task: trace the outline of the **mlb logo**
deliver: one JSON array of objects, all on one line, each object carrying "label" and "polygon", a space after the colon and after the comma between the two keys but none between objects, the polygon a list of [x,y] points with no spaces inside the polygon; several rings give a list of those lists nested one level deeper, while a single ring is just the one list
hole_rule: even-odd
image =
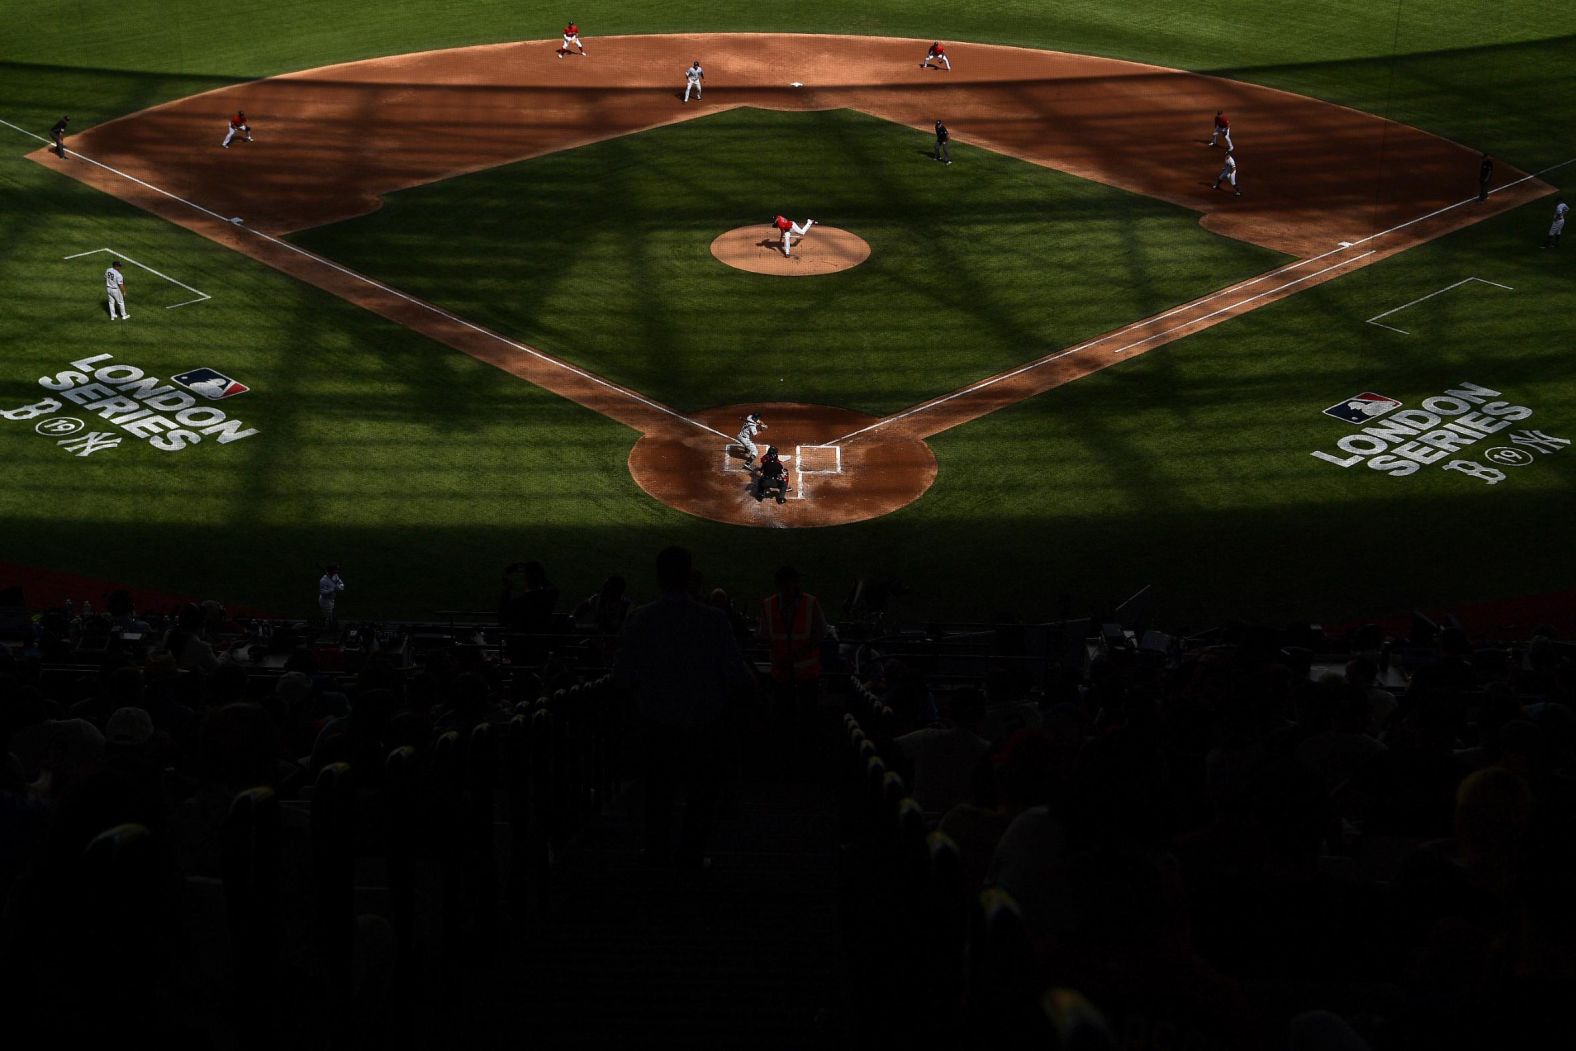
[{"label": "mlb logo", "polygon": [[1401,401],[1371,392],[1364,392],[1323,410],[1324,414],[1349,423],[1363,423],[1389,412],[1401,406]]},{"label": "mlb logo", "polygon": [[247,392],[248,387],[215,370],[207,368],[200,368],[174,376],[174,381],[211,400],[221,400]]}]

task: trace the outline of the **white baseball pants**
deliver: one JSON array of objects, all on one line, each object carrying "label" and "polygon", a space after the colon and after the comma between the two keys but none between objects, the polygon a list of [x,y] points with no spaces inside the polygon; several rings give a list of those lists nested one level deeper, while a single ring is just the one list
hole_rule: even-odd
[{"label": "white baseball pants", "polygon": [[814,224],[814,220],[807,220],[802,226],[797,223],[792,223],[790,229],[782,232],[782,251],[785,256],[791,256],[791,250],[792,236],[804,236]]},{"label": "white baseball pants", "polygon": [[700,81],[696,79],[688,79],[686,85],[684,100],[685,102],[689,101],[691,91],[693,91],[697,100],[702,99],[702,86]]},{"label": "white baseball pants", "polygon": [[119,316],[123,318],[130,317],[126,309],[123,292],[120,288],[107,288],[107,295],[110,317],[113,321],[117,316],[117,306],[119,311]]}]

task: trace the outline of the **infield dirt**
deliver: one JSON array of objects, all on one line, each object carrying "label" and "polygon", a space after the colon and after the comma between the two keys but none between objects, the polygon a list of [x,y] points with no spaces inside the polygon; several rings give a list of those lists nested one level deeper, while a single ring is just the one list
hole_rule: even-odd
[{"label": "infield dirt", "polygon": [[[629,463],[638,483],[655,497],[701,517],[754,525],[828,525],[874,517],[919,497],[936,475],[924,438],[1554,191],[1500,164],[1498,192],[1484,205],[1462,203],[1476,191],[1477,151],[1378,117],[1264,87],[1130,62],[1009,47],[956,44],[952,72],[917,68],[929,41],[837,36],[714,34],[597,38],[594,58],[556,60],[557,39],[470,47],[323,67],[189,97],[107,123],[74,136],[64,162],[40,148],[30,157],[642,432]],[[1211,231],[1300,257],[1292,264],[877,421],[840,410],[787,405],[776,410],[801,431],[794,443],[838,445],[845,472],[812,478],[805,498],[762,514],[718,457],[736,421],[728,408],[689,416],[280,240],[289,233],[365,214],[393,191],[737,107],[791,110],[850,108],[927,132],[939,116],[956,140],[1193,209]],[[1243,196],[1212,190],[1222,151],[1204,147],[1213,114],[1221,108],[1232,117]],[[238,108],[249,112],[257,141],[220,150],[226,118]],[[682,105],[683,69],[698,55],[708,71],[705,102]]]}]

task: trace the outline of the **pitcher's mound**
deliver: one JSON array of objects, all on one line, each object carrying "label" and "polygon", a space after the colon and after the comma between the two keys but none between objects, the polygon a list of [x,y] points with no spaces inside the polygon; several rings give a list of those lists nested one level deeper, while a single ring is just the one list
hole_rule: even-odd
[{"label": "pitcher's mound", "polygon": [[833,227],[816,224],[804,238],[795,238],[788,258],[783,255],[777,234],[766,223],[730,230],[718,236],[710,246],[711,253],[721,262],[741,270],[778,276],[816,276],[850,269],[865,261],[872,254],[869,244],[852,232]]}]

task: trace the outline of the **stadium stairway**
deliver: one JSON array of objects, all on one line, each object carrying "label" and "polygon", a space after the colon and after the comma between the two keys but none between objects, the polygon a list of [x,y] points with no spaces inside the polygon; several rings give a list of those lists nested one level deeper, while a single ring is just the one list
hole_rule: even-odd
[{"label": "stadium stairway", "polygon": [[524,944],[499,957],[494,967],[461,982],[460,1027],[469,1046],[549,1047],[832,1048],[846,1043],[837,908],[837,840],[834,792],[822,783],[784,785],[746,776],[720,814],[710,845],[711,869],[700,877],[644,865],[639,855],[641,799],[638,785],[583,828],[553,867],[550,910],[536,921]]}]

